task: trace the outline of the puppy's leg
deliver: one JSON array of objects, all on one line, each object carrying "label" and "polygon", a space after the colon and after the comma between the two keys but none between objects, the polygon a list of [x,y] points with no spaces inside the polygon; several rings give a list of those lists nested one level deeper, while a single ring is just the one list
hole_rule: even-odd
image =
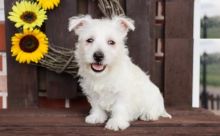
[{"label": "puppy's leg", "polygon": [[147,121],[155,121],[159,119],[159,116],[157,114],[151,113],[146,113],[140,116],[140,120]]},{"label": "puppy's leg", "polygon": [[92,107],[90,111],[90,114],[85,118],[85,122],[91,124],[104,123],[106,121],[107,117],[107,115],[105,111],[99,107],[97,103],[95,101],[91,101],[90,99],[91,107]]},{"label": "puppy's leg", "polygon": [[108,121],[105,127],[105,128],[116,131],[121,130],[119,129],[123,130],[130,126],[129,120],[129,116],[126,108],[124,107],[126,106],[120,105],[115,104],[117,105],[113,106],[112,111],[112,115],[110,119]]},{"label": "puppy's leg", "polygon": [[148,121],[155,121],[159,119],[161,112],[160,108],[156,108],[158,107],[155,105],[154,106],[156,107],[152,107],[152,109],[142,113],[142,115],[140,117],[141,120]]}]

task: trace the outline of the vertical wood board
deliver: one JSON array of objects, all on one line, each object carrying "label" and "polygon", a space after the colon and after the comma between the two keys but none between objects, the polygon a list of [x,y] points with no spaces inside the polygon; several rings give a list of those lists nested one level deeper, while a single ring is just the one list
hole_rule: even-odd
[{"label": "vertical wood board", "polygon": [[166,8],[165,9],[165,67],[165,100],[166,104],[175,107],[191,107],[192,103],[192,74],[193,66],[192,68],[193,54],[193,0],[166,0],[165,3]]},{"label": "vertical wood board", "polygon": [[[74,45],[76,40],[73,33],[68,31],[68,19],[73,16],[77,16],[77,0],[65,0],[60,3],[59,7],[52,11],[49,11],[48,16],[48,20],[46,23],[46,32],[49,39],[51,43],[57,46],[62,46],[62,47],[74,49],[75,45]],[[72,76],[65,74],[57,74],[53,72],[49,71],[47,73],[47,94],[49,98],[73,98],[76,96],[77,88],[77,82]]]},{"label": "vertical wood board", "polygon": [[152,68],[154,51],[152,46],[151,31],[151,23],[150,23],[152,19],[150,8],[151,8],[151,0],[127,0],[126,3],[126,12],[127,16],[135,20],[135,26],[136,28],[134,32],[130,32],[128,36],[128,45],[130,53],[130,55],[135,63],[142,68],[145,72],[149,72],[150,75],[151,73]]},{"label": "vertical wood board", "polygon": [[[38,93],[37,78],[37,70],[36,66],[33,66],[24,64],[20,64],[16,62],[14,57],[11,57],[11,50],[10,52],[11,46],[11,37],[17,32],[15,26],[14,28],[14,23],[10,22],[6,17],[5,23],[6,25],[6,34],[7,62],[8,82],[8,107],[11,108],[23,108],[36,107],[38,102],[37,91]],[[16,0],[5,0],[5,16],[7,17],[8,16],[8,12],[12,10],[11,9]]]}]

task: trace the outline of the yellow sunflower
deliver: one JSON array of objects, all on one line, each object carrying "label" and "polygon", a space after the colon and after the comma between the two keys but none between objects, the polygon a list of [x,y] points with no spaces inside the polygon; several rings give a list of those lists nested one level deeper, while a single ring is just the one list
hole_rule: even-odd
[{"label": "yellow sunflower", "polygon": [[59,5],[60,1],[61,0],[36,0],[40,3],[38,4],[41,5],[43,9],[48,10],[49,10],[53,9]]},{"label": "yellow sunflower", "polygon": [[23,26],[24,29],[28,29],[26,28],[32,29],[37,26],[40,27],[41,27],[45,19],[46,21],[47,17],[46,12],[45,10],[41,8],[41,6],[36,3],[31,2],[29,1],[24,0],[20,2],[16,2],[14,6],[12,7],[12,11],[10,12],[9,13],[8,19],[16,23],[15,26],[18,28],[22,26]]},{"label": "yellow sunflower", "polygon": [[20,63],[28,63],[33,62],[38,63],[44,56],[48,51],[48,39],[46,35],[44,33],[37,29],[32,30],[26,29],[22,32],[24,33],[17,33],[11,38],[12,44],[11,50],[12,54],[12,56],[16,56],[16,61],[18,61]]}]

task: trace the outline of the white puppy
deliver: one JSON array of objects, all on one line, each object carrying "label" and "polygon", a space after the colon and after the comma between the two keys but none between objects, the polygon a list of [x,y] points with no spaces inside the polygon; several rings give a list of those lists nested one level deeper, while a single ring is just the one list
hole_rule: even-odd
[{"label": "white puppy", "polygon": [[153,120],[158,120],[159,116],[172,118],[165,110],[163,98],[157,86],[156,86],[150,81],[149,76],[144,73],[139,67],[132,63],[132,62],[128,55],[128,50],[125,44],[127,34],[129,30],[133,30],[135,29],[133,20],[123,17],[114,17],[111,19],[93,19],[87,15],[88,16],[73,17],[69,19],[69,31],[74,30],[78,37],[78,42],[76,46],[75,56],[79,67],[78,73],[81,77],[80,84],[92,107],[90,113],[86,118],[85,121],[92,124],[99,123],[104,123],[108,117],[108,113],[110,113],[110,117],[107,122],[105,127],[114,131],[126,129],[131,124],[128,122],[139,119],[155,121]]}]

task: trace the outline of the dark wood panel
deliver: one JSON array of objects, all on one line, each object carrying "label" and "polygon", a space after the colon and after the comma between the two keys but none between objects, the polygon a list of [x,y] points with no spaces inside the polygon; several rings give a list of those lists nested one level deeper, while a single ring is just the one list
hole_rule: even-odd
[{"label": "dark wood panel", "polygon": [[191,107],[192,103],[192,72],[193,66],[192,68],[193,54],[193,14],[193,0],[181,1],[183,0],[168,0],[164,2],[166,7],[165,10],[165,66],[165,101],[168,105],[176,107]]},{"label": "dark wood panel", "polygon": [[41,90],[46,91],[47,90],[46,85],[47,87],[47,70],[45,68],[39,67],[38,67],[37,71],[38,69],[38,74],[37,72],[38,76],[38,89]]},{"label": "dark wood panel", "polygon": [[152,80],[160,89],[163,94],[164,90],[164,63],[161,59],[160,61],[155,61],[154,64],[154,68],[153,72],[154,70],[154,76],[153,74]]},{"label": "dark wood panel", "polygon": [[[37,81],[37,70],[36,66],[27,65],[23,64],[19,64],[19,63],[15,61],[15,58],[13,58],[12,59],[10,50],[11,46],[11,36],[13,36],[16,31],[16,30],[13,23],[11,23],[7,18],[6,21],[6,31],[7,59],[8,79],[8,107],[11,108],[21,108],[36,107],[38,102],[37,94],[38,90]],[[11,11],[11,7],[12,7],[16,0],[5,0],[5,14],[6,18],[8,16],[8,12]]]},{"label": "dark wood panel", "polygon": [[65,108],[65,99],[49,99],[46,97],[40,97],[39,100],[39,107],[43,108],[52,109],[61,109]]},{"label": "dark wood panel", "polygon": [[[163,79],[161,73],[163,69],[163,65],[157,65],[154,54],[155,53],[155,49],[156,39],[158,35],[156,29],[155,23],[156,5],[156,1],[152,0],[139,0],[135,1],[131,0],[127,0],[126,3],[126,12],[127,16],[135,20],[135,23],[136,29],[134,32],[130,32],[128,38],[128,45],[130,53],[130,55],[135,63],[140,66],[143,70],[149,74],[153,82],[157,84],[162,91],[163,89]],[[161,31],[162,27],[160,27]],[[161,34],[162,36],[162,31]]]},{"label": "dark wood panel", "polygon": [[167,126],[161,127],[132,127],[126,130],[117,132],[112,131],[104,129],[104,126],[100,127],[87,127],[75,126],[77,127],[71,126],[64,127],[62,126],[44,126],[40,127],[34,126],[13,127],[11,126],[7,127],[3,126],[4,127],[0,127],[1,134],[3,134],[3,136],[15,136],[13,135],[22,136],[40,136],[38,135],[44,136],[48,136],[48,134],[55,136],[61,136],[59,135],[66,136],[144,136],[148,135],[153,136],[161,136],[161,134],[164,136],[180,136],[178,135],[185,136],[218,136],[220,132],[220,126],[214,127],[209,126],[205,127],[165,127]]},{"label": "dark wood panel", "polygon": [[[65,0],[60,3],[59,7],[54,10],[53,11],[48,13],[48,20],[46,24],[46,32],[51,43],[56,44],[54,45],[70,48],[74,49],[73,48],[75,47],[76,35],[75,37],[73,33],[68,32],[67,28],[68,26],[68,18],[72,16],[76,16],[77,14],[77,0]],[[76,96],[77,88],[77,81],[73,79],[74,78],[70,76],[65,74],[57,74],[53,72],[48,71],[47,74],[47,94],[49,98],[73,98]]]},{"label": "dark wood panel", "polygon": [[77,136],[79,135],[84,136],[88,135],[93,136],[143,136],[147,135],[152,136],[171,136],[175,135],[190,136],[196,136],[200,135],[207,136],[218,136],[220,132],[220,117],[214,115],[207,111],[199,109],[193,110],[169,110],[172,115],[173,115],[173,119],[162,118],[158,121],[153,122],[141,121],[136,121],[132,122],[130,127],[126,130],[117,132],[111,131],[104,129],[104,124],[91,125],[84,122],[84,119],[88,111],[79,111],[72,109],[64,110],[58,109],[54,110],[38,109],[33,110],[19,110],[7,111],[3,110],[0,114],[0,126],[1,136],[15,136],[13,135],[22,136],[46,136],[50,135],[59,136]]},{"label": "dark wood panel", "polygon": [[84,15],[88,13],[88,0],[80,0],[76,1],[78,2],[78,13]]},{"label": "dark wood panel", "polygon": [[193,47],[193,40],[187,39],[165,39],[166,46],[165,47],[165,100],[166,104],[170,106],[179,108],[182,107],[191,107],[192,103],[192,71],[193,65],[192,67]]},{"label": "dark wood panel", "polygon": [[151,21],[153,20],[152,11],[150,10],[152,5],[152,1],[150,0],[127,0],[126,3],[126,12],[127,16],[135,20],[135,26],[136,28],[134,32],[130,32],[128,36],[128,45],[130,53],[130,55],[135,63],[141,67],[144,71],[149,72],[149,74],[152,74],[151,70],[153,69],[152,67],[154,56],[154,49],[152,45],[154,41],[154,40],[151,39],[152,35],[152,31],[151,26],[152,28],[152,23]]},{"label": "dark wood panel", "polygon": [[94,18],[99,18],[103,16],[104,16],[101,12],[98,6],[98,1],[97,0],[93,1],[95,0],[88,0],[88,14],[89,14]]},{"label": "dark wood panel", "polygon": [[194,0],[166,0],[165,5],[166,6],[165,11],[165,19],[166,25],[165,27],[166,31],[166,35],[165,33],[166,38],[192,38],[193,30],[193,6]]}]

